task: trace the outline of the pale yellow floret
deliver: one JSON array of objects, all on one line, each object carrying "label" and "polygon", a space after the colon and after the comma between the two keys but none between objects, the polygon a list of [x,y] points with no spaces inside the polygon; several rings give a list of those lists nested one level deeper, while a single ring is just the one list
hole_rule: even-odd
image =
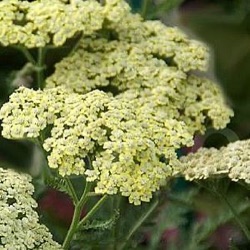
[{"label": "pale yellow floret", "polygon": [[124,21],[124,17],[129,13],[130,13],[131,9],[130,7],[125,1],[121,0],[106,0],[105,3],[106,3],[104,9],[104,14],[107,19],[108,20],[115,23],[122,22]]},{"label": "pale yellow floret", "polygon": [[183,166],[180,174],[184,176],[187,180],[204,179],[211,178],[219,175],[223,176],[227,176],[234,181],[244,180],[246,183],[250,183],[250,140],[245,140],[243,141],[237,141],[229,144],[225,147],[219,149],[211,148],[203,148],[199,149],[197,153],[190,154],[185,157],[181,158],[181,161]]},{"label": "pale yellow floret", "polygon": [[39,217],[37,213],[34,209],[37,207],[37,203],[32,197],[34,189],[31,183],[31,176],[18,173],[10,169],[6,170],[0,167],[0,207],[1,211],[0,216],[0,232],[1,244],[0,249],[45,249],[49,249],[58,250],[63,248],[56,242],[52,240],[52,236],[47,228],[43,225],[39,223]]}]

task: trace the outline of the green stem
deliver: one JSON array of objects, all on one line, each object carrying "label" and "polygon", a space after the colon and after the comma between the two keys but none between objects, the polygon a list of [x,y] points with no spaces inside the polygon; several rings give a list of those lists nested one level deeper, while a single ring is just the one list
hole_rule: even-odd
[{"label": "green stem", "polygon": [[32,55],[26,47],[20,46],[13,46],[13,48],[17,49],[23,53],[23,54],[30,63],[35,66],[36,64],[36,62]]},{"label": "green stem", "polygon": [[94,192],[89,192],[88,195],[90,197],[94,197],[99,196],[101,195]]},{"label": "green stem", "polygon": [[169,201],[180,205],[181,206],[188,208],[193,208],[193,205],[189,203],[186,201],[182,200],[177,197],[176,197],[173,195],[169,195],[168,198]]},{"label": "green stem", "polygon": [[206,186],[201,184],[201,182],[195,182],[199,185],[207,190],[220,198],[227,206],[233,215],[235,220],[244,233],[247,239],[250,241],[250,232],[249,230],[244,223],[243,224],[237,212],[231,204],[224,193],[220,192],[214,185],[212,189],[207,187]]},{"label": "green stem", "polygon": [[[117,230],[119,227],[120,220],[118,220],[115,224],[112,229],[111,235],[113,240],[113,244],[114,245],[110,246],[110,249],[116,250],[117,246],[117,240],[118,230]],[[112,211],[119,211],[119,215],[120,214],[120,210],[122,198],[121,196],[114,196],[113,198]]]},{"label": "green stem", "polygon": [[120,250],[124,249],[132,235],[140,228],[143,223],[149,216],[154,210],[157,206],[159,202],[158,203],[158,200],[153,203],[152,204],[146,212],[137,220],[133,226],[129,231],[125,238],[125,240],[118,248],[118,250]]},{"label": "green stem", "polygon": [[88,199],[88,192],[90,191],[91,187],[91,183],[87,182],[86,183],[86,184],[84,192],[81,198],[77,204],[76,204],[73,217],[71,224],[64,241],[63,244],[63,249],[67,250],[70,246],[70,243],[77,229],[79,221],[80,221],[81,213],[84,205]]},{"label": "green stem", "polygon": [[38,138],[34,138],[30,140],[35,144],[35,145],[39,147],[39,149],[43,152],[44,162],[46,162],[47,163],[43,166],[41,174],[41,177],[44,182],[46,182],[46,180],[50,179],[53,175],[50,168],[49,167],[47,161],[47,152],[44,150],[43,145],[44,140],[42,134],[42,132]]},{"label": "green stem", "polygon": [[66,177],[65,179],[68,189],[70,192],[72,196],[74,205],[76,205],[79,201],[79,200],[76,194],[75,190],[69,177]]},{"label": "green stem", "polygon": [[241,220],[237,212],[234,208],[229,201],[226,196],[218,192],[216,192],[219,197],[220,197],[223,202],[224,200],[224,202],[230,210],[233,215],[235,220],[238,224],[240,228],[241,228],[249,242],[250,242],[250,232],[248,228],[246,226]]},{"label": "green stem", "polygon": [[45,88],[44,87],[44,71],[46,67],[45,63],[44,65],[44,60],[45,56],[46,48],[38,48],[38,51],[37,62],[34,58],[28,49],[22,46],[12,46],[12,47],[21,51],[28,61],[34,66],[34,70],[36,71],[37,83],[37,87],[41,89]]},{"label": "green stem", "polygon": [[35,67],[37,76],[37,84],[38,88],[43,89],[44,87],[44,72],[45,68],[44,61],[45,53],[45,49],[43,48],[38,48],[38,55],[37,62]]},{"label": "green stem", "polygon": [[80,222],[79,221],[78,227],[80,227],[92,216],[93,216],[96,212],[101,206],[108,197],[108,195],[104,195],[94,206]]},{"label": "green stem", "polygon": [[140,13],[143,18],[146,18],[149,5],[150,0],[143,0],[142,8],[141,9]]},{"label": "green stem", "polygon": [[83,35],[82,31],[80,35],[79,36],[79,37],[74,45],[70,51],[68,55],[69,56],[73,55],[76,50],[77,50],[81,42],[81,39]]}]

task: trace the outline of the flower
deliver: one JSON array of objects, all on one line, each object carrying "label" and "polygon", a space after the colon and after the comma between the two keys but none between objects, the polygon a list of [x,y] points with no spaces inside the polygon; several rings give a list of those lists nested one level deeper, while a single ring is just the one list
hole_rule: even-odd
[{"label": "flower", "polygon": [[39,136],[40,131],[46,128],[46,126],[53,123],[56,117],[56,115],[62,108],[61,102],[64,92],[59,88],[53,90],[42,92],[44,91],[39,90],[36,92],[30,89],[24,87],[20,87],[17,91],[10,96],[9,102],[3,105],[0,112],[0,117],[3,121],[2,125],[3,129],[2,134],[5,138],[18,139],[26,137],[29,138],[35,138]]},{"label": "flower", "polygon": [[[94,90],[86,94],[68,93],[66,88],[53,88],[37,91],[21,87],[10,97],[10,101],[3,106],[0,112],[0,116],[3,121],[3,136],[10,138],[32,138],[40,136],[45,127],[49,125],[52,127],[50,134],[44,142],[43,147],[48,153],[48,163],[51,168],[58,169],[60,175],[82,174],[86,175],[87,181],[97,181],[95,192],[103,194],[113,194],[120,192],[123,196],[128,196],[131,203],[139,204],[143,201],[149,201],[156,190],[181,167],[175,151],[185,145],[192,146],[193,130],[187,124],[169,113],[168,106],[158,106],[151,100],[144,97],[131,98],[131,94],[124,92],[116,97],[99,90]],[[85,161],[89,157],[92,162],[92,169]],[[39,123],[34,121],[39,119],[44,122]]]},{"label": "flower", "polygon": [[249,165],[250,159],[250,140],[243,140],[230,143],[225,147],[219,149],[211,148],[203,148],[199,149],[196,153],[191,153],[186,156],[181,158],[183,169],[179,172],[188,180],[201,179],[205,179],[219,175],[227,176],[234,181],[244,180],[246,183],[250,183],[250,169]]},{"label": "flower", "polygon": [[[57,170],[60,175],[64,176],[73,174],[84,175],[89,182],[96,182],[95,192],[103,194],[120,194],[128,197],[130,202],[138,205],[143,201],[149,201],[153,193],[171,177],[180,171],[181,164],[177,157],[176,150],[184,146],[192,146],[195,133],[205,131],[207,122],[217,129],[225,127],[233,113],[225,102],[222,91],[219,86],[205,78],[198,76],[193,72],[206,70],[208,58],[208,48],[199,42],[191,40],[179,28],[167,27],[159,21],[144,21],[140,15],[132,13],[127,3],[122,0],[108,0],[101,6],[95,1],[72,1],[68,4],[58,0],[54,0],[51,10],[44,12],[43,8],[49,8],[50,4],[45,0],[26,3],[28,13],[35,11],[32,17],[37,24],[39,18],[48,31],[53,26],[49,37],[59,46],[76,32],[81,31],[83,36],[79,40],[79,45],[74,52],[55,65],[55,72],[46,79],[46,89],[35,91],[21,87],[10,96],[10,101],[2,106],[0,113],[3,129],[2,133],[4,137],[12,139],[31,138],[44,138],[43,145],[48,154],[47,159],[50,167]],[[56,34],[61,32],[62,22],[67,22],[68,10],[78,13],[83,6],[87,7],[83,10],[84,26],[77,15],[70,15],[70,25],[77,21],[79,25],[68,35],[60,35],[61,41],[56,40]],[[14,12],[16,4],[21,2],[13,0],[13,4],[9,3]],[[93,22],[96,18],[101,24],[94,29]],[[97,9],[90,13],[89,9],[94,4],[98,5]],[[55,18],[51,27],[47,28],[51,18]],[[95,11],[101,11],[101,16],[97,15]],[[85,19],[84,12],[89,12]]]},{"label": "flower", "polygon": [[4,0],[0,2],[0,42],[3,46],[16,45],[23,45],[28,48],[43,47],[47,44],[53,44],[56,46],[60,46],[64,44],[67,39],[71,38],[80,32],[88,35],[101,28],[104,20],[104,11],[102,6],[96,1],[89,0],[85,1],[70,1],[70,3],[60,0],[53,0],[31,1],[33,2],[14,0]]},{"label": "flower", "polygon": [[17,249],[17,245],[19,249],[44,249],[58,250],[63,248],[56,242],[52,240],[52,236],[47,228],[39,223],[39,217],[37,213],[34,209],[37,207],[37,203],[32,197],[34,189],[31,183],[31,176],[18,173],[10,169],[6,169],[0,168],[0,206],[1,210],[0,219],[0,234],[1,244],[0,249]]}]

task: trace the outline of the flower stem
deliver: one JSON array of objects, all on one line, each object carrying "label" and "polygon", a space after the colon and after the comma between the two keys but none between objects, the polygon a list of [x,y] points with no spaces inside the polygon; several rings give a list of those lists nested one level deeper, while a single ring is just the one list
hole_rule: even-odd
[{"label": "flower stem", "polygon": [[23,54],[26,58],[33,66],[36,73],[37,83],[37,88],[43,89],[44,87],[44,71],[46,67],[44,60],[45,56],[46,48],[41,48],[43,47],[38,48],[37,62],[34,58],[28,49],[22,46],[13,46],[13,48],[17,49],[23,53]]},{"label": "flower stem", "polygon": [[141,9],[140,13],[143,18],[146,18],[149,5],[150,0],[143,0],[142,8]]},{"label": "flower stem", "polygon": [[15,45],[17,46],[13,46],[13,48],[17,49],[23,53],[23,54],[30,63],[35,66],[36,64],[36,62],[32,55],[26,47],[22,46],[21,46]]},{"label": "flower stem", "polygon": [[80,221],[81,213],[84,205],[88,199],[88,192],[89,192],[91,188],[91,184],[88,182],[86,182],[85,190],[84,191],[82,196],[79,201],[75,206],[75,208],[73,218],[70,227],[63,243],[63,249],[67,250],[68,248],[69,250],[70,243],[77,229],[79,221]]},{"label": "flower stem", "polygon": [[35,66],[36,73],[37,77],[37,87],[41,89],[45,88],[44,87],[44,72],[45,68],[44,61],[45,53],[45,49],[43,48],[38,48],[38,53],[37,62]]},{"label": "flower stem", "polygon": [[78,48],[81,42],[81,39],[83,35],[83,33],[81,32],[76,42],[73,46],[68,55],[69,56],[73,55],[74,53]]},{"label": "flower stem", "polygon": [[242,222],[240,218],[238,213],[237,212],[231,204],[227,197],[225,193],[220,191],[216,186],[213,186],[213,188],[209,188],[204,185],[203,185],[199,182],[197,182],[199,185],[206,189],[210,192],[219,197],[224,204],[228,207],[234,217],[234,219],[242,230],[248,240],[250,241],[250,232],[246,225]]},{"label": "flower stem", "polygon": [[81,227],[93,214],[94,216],[94,214],[101,206],[108,197],[108,195],[104,195],[94,206],[83,219],[79,222],[78,227]]},{"label": "flower stem", "polygon": [[244,233],[248,241],[250,242],[250,232],[249,230],[244,223],[243,224],[238,214],[225,195],[221,194],[222,193],[217,192],[217,194],[221,199],[227,206],[230,210],[233,215],[235,220]]},{"label": "flower stem", "polygon": [[79,200],[76,194],[75,190],[69,177],[66,177],[65,180],[66,183],[69,191],[71,193],[74,205],[76,205],[79,201]]}]

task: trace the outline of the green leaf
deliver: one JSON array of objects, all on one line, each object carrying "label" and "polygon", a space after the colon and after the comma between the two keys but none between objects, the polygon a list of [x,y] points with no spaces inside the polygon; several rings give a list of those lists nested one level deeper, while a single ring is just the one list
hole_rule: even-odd
[{"label": "green leaf", "polygon": [[198,188],[193,188],[188,190],[180,192],[175,192],[168,195],[169,202],[162,208],[156,219],[157,223],[152,229],[150,244],[149,250],[158,249],[160,242],[161,238],[165,230],[170,229],[176,228],[176,229],[181,227],[188,223],[188,219],[186,215],[190,212],[194,198],[198,192]]},{"label": "green leaf", "polygon": [[100,219],[96,218],[92,220],[87,221],[84,225],[79,228],[74,237],[74,239],[72,243],[72,249],[93,249],[93,247],[104,249],[107,249],[109,245],[113,245],[114,241],[115,240],[111,237],[112,231],[120,216],[120,214],[118,210],[116,210],[110,218],[106,219]]},{"label": "green leaf", "polygon": [[[207,241],[208,237],[212,235],[218,227],[227,223],[234,220],[234,216],[229,209],[225,209],[225,206],[224,208],[220,210],[218,214],[214,216],[210,216],[204,221],[200,222],[196,222],[193,226],[189,236],[188,237],[188,241],[186,245],[186,249],[189,250],[196,250],[206,249],[209,245]],[[234,209],[237,211],[238,215],[240,215],[248,209],[250,208],[250,204],[248,200],[245,200],[241,201],[233,202]]]},{"label": "green leaf", "polygon": [[69,183],[67,182],[71,180],[66,180],[67,179],[59,176],[54,176],[46,179],[45,184],[48,186],[53,188],[57,190],[65,193],[70,196],[70,197],[73,201],[75,204],[77,201],[77,197],[75,193],[73,188],[71,189],[68,184]]},{"label": "green leaf", "polygon": [[111,218],[106,220],[101,220],[95,219],[91,221],[87,221],[79,230],[81,231],[90,230],[98,230],[102,231],[107,230],[111,230],[118,219],[119,217],[119,212],[120,211],[116,210]]},{"label": "green leaf", "polygon": [[157,4],[152,8],[151,9],[147,15],[148,20],[149,19],[152,19],[160,16],[169,12],[175,8],[179,7],[184,1],[185,0],[165,0],[158,4]]}]

